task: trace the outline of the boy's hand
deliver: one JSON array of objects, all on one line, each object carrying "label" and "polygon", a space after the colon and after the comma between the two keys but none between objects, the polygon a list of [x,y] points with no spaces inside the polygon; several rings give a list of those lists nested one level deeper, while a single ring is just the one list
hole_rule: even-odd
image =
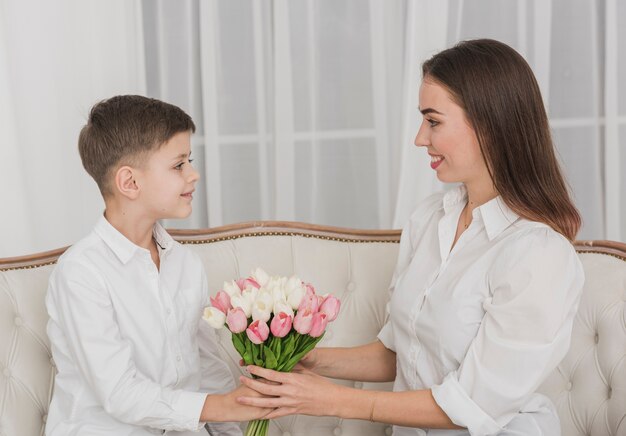
[{"label": "boy's hand", "polygon": [[238,402],[236,398],[249,397],[263,398],[265,396],[241,384],[239,387],[229,393],[221,395],[207,395],[200,420],[203,422],[234,422],[247,421],[259,419],[263,419],[274,409],[244,405]]}]

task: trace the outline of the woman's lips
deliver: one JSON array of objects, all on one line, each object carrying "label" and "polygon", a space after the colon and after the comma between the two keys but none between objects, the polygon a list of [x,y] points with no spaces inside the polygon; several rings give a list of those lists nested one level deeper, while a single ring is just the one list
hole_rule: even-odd
[{"label": "woman's lips", "polygon": [[431,161],[430,165],[432,169],[436,169],[444,160],[443,156],[434,155],[430,155],[431,157]]}]

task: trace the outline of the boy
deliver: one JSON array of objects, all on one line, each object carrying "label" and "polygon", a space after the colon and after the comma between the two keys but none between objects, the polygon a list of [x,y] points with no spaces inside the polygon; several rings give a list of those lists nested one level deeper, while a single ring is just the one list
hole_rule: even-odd
[{"label": "boy", "polygon": [[196,129],[190,117],[178,107],[156,100],[138,96],[118,96],[95,104],[79,137],[79,150],[84,167],[97,183],[105,202],[105,210],[91,234],[74,245],[60,258],[50,280],[46,303],[50,318],[47,328],[54,360],[58,370],[46,428],[47,436],[189,434],[206,426],[212,434],[240,435],[239,426],[229,422],[262,418],[269,411],[240,405],[235,401],[247,388],[235,386],[228,368],[218,358],[213,330],[200,320],[202,308],[208,304],[207,284],[201,263],[191,252],[173,240],[157,221],[161,219],[187,217],[191,212],[192,193],[199,176],[192,166],[190,156],[190,136]]}]

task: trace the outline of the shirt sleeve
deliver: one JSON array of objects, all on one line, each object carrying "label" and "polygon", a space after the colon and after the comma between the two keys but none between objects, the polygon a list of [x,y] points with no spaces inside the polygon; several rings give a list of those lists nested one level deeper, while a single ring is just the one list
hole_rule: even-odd
[{"label": "shirt sleeve", "polygon": [[90,268],[75,261],[66,261],[59,264],[51,277],[47,300],[48,310],[63,332],[69,350],[81,375],[91,388],[106,412],[120,421],[130,424],[166,430],[187,430],[196,431],[204,426],[198,420],[206,398],[206,393],[193,392],[165,387],[149,379],[138,371],[132,359],[132,344],[121,336],[112,303],[103,278]]},{"label": "shirt sleeve", "polygon": [[[235,389],[236,385],[233,376],[226,363],[220,356],[216,331],[201,319],[198,331],[198,340],[200,353],[201,369],[201,380],[200,387],[202,391],[211,394],[221,394],[230,392]],[[238,424],[231,422],[224,422],[222,423],[207,423],[210,433],[229,436],[241,436],[242,432]],[[205,274],[203,269],[202,278],[202,283],[203,295],[206,295],[205,305],[209,305],[209,291]]]},{"label": "shirt sleeve", "polygon": [[584,277],[582,266],[572,245],[563,237],[550,229],[538,228],[524,234],[507,246],[487,277],[491,295],[482,302],[485,314],[477,334],[458,370],[449,374],[442,383],[432,388],[434,399],[455,424],[468,428],[470,435],[485,435],[496,434],[513,418],[565,355],[569,347],[573,322],[580,298]]}]

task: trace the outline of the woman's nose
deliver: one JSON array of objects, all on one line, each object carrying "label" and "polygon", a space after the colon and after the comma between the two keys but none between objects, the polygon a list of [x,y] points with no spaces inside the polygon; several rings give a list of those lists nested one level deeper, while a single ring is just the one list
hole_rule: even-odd
[{"label": "woman's nose", "polygon": [[430,145],[430,141],[429,136],[424,125],[424,123],[422,123],[415,137],[414,141],[414,145],[418,147],[422,147]]}]

